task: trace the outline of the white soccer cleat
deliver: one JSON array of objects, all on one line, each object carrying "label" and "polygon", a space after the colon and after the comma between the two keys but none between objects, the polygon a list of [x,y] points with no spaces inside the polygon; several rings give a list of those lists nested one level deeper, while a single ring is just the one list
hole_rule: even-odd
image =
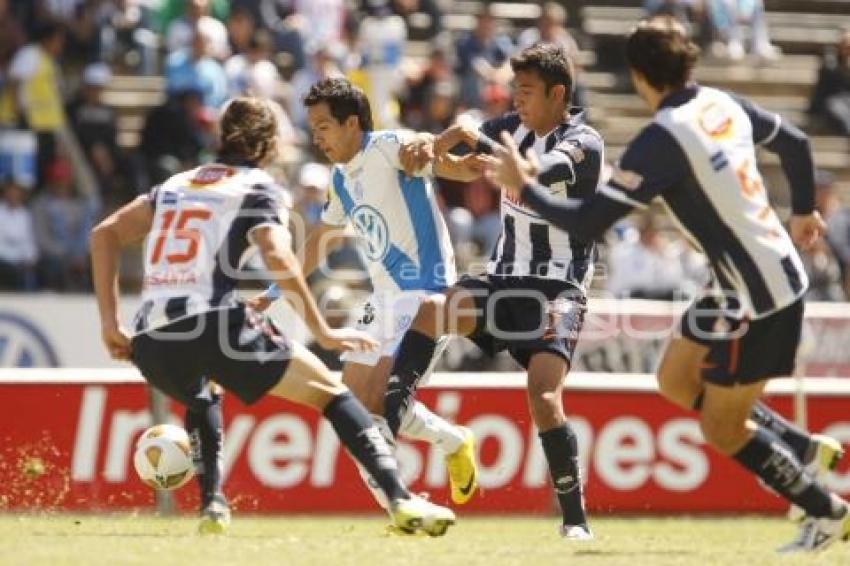
[{"label": "white soccer cleat", "polygon": [[584,524],[579,525],[561,525],[559,528],[559,533],[562,538],[574,541],[586,541],[593,540],[594,536],[588,525]]},{"label": "white soccer cleat", "polygon": [[806,553],[821,552],[838,540],[846,541],[850,540],[850,505],[845,505],[845,513],[840,519],[824,518],[816,518],[808,517],[802,522],[798,536],[795,540],[777,549],[779,554]]},{"label": "white soccer cleat", "polygon": [[432,503],[416,495],[411,495],[410,499],[395,499],[390,506],[390,515],[393,521],[393,527],[392,531],[398,534],[414,535],[421,532],[433,537],[444,535],[450,526],[454,524],[456,520],[455,514],[452,510]]},{"label": "white soccer cleat", "polygon": [[[828,436],[820,434],[813,434],[812,439],[816,444],[816,451],[814,456],[810,462],[805,465],[804,470],[808,474],[818,483],[822,483],[825,475],[835,469],[845,454],[845,452],[840,442]],[[787,515],[790,520],[797,522],[802,521],[805,517],[805,511],[797,505],[792,504],[789,509]]]}]

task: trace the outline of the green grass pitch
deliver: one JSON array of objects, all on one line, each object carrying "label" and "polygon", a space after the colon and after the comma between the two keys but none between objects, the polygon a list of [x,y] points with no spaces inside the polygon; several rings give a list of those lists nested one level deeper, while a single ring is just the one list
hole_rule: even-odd
[{"label": "green grass pitch", "polygon": [[753,517],[698,519],[683,517],[657,518],[595,518],[592,523],[598,540],[586,543],[569,543],[556,536],[556,519],[459,517],[459,523],[443,538],[385,536],[381,517],[298,516],[273,518],[237,516],[227,536],[204,537],[194,534],[197,522],[193,517],[159,518],[147,515],[55,515],[0,515],[0,564],[5,565],[166,565],[359,565],[438,566],[509,565],[538,566],[564,564],[659,566],[679,564],[691,566],[738,565],[850,564],[850,544],[838,543],[819,557],[776,557],[772,549],[794,537],[796,527],[784,520]]}]

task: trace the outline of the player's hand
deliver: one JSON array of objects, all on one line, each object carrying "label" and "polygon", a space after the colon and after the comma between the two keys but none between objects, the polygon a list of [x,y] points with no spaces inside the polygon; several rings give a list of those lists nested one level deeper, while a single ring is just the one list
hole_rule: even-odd
[{"label": "player's hand", "polygon": [[480,175],[483,175],[488,165],[492,164],[494,160],[492,156],[481,154],[468,154],[458,159],[460,164]]},{"label": "player's hand", "polygon": [[117,325],[102,326],[102,338],[103,342],[113,359],[126,361],[130,360],[131,348],[130,337],[126,330]]},{"label": "player's hand", "polygon": [[246,302],[247,306],[253,310],[260,312],[264,312],[272,304],[273,300],[269,296],[264,293],[261,293]]},{"label": "player's hand", "polygon": [[408,176],[412,176],[433,161],[435,153],[434,150],[434,137],[430,135],[418,137],[401,145],[399,152],[399,159],[403,169]]},{"label": "player's hand", "polygon": [[502,188],[515,197],[519,197],[523,186],[534,181],[534,172],[540,167],[536,163],[536,159],[530,154],[530,159],[526,159],[520,155],[518,147],[512,136],[506,132],[502,132],[502,138],[503,146],[496,147],[492,160],[488,161],[486,172],[487,178],[495,185]]},{"label": "player's hand", "polygon": [[793,242],[800,248],[805,251],[811,249],[818,240],[825,234],[826,228],[826,224],[816,210],[807,215],[792,215],[790,222],[790,231]]},{"label": "player's hand", "polygon": [[434,141],[433,150],[435,155],[442,155],[449,152],[454,147],[461,143],[465,143],[474,149],[478,139],[478,131],[472,125],[463,121],[456,123],[437,136]]},{"label": "player's hand", "polygon": [[370,352],[376,350],[378,346],[378,342],[363,332],[349,328],[343,328],[339,329],[329,329],[325,335],[316,339],[324,349],[342,351]]}]

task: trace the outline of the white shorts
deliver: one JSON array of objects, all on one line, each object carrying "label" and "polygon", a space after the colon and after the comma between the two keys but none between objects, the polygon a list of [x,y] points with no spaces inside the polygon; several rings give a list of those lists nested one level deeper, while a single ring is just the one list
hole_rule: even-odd
[{"label": "white shorts", "polygon": [[344,352],[340,359],[344,362],[351,362],[371,366],[375,366],[382,357],[390,357],[394,355],[400,343],[415,317],[423,300],[434,293],[430,291],[397,291],[393,292],[377,291],[371,295],[361,309],[356,328],[366,333],[380,343],[378,348],[371,352]]}]

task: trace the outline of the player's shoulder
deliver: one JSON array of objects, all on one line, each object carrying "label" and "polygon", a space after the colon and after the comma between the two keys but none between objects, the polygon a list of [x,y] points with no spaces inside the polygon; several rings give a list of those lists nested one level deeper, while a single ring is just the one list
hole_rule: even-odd
[{"label": "player's shoulder", "polygon": [[512,134],[521,126],[521,120],[517,111],[511,111],[494,118],[484,121],[480,127],[481,131],[492,138],[497,139],[499,134],[503,131],[507,131]]},{"label": "player's shoulder", "polygon": [[241,172],[244,176],[242,180],[243,185],[249,197],[255,199],[270,201],[277,208],[291,208],[293,204],[291,193],[287,188],[276,180],[267,172],[261,169],[253,168]]},{"label": "player's shoulder", "polygon": [[575,108],[570,111],[569,119],[556,130],[555,135],[557,139],[556,143],[552,149],[566,153],[572,157],[575,162],[579,162],[592,155],[597,154],[601,155],[604,150],[604,142],[602,137],[596,129],[586,123],[584,109]]},{"label": "player's shoulder", "polygon": [[402,130],[376,130],[365,134],[365,138],[362,151],[364,156],[367,160],[379,159],[387,162],[391,164],[395,162],[401,145],[409,139],[410,134]]},{"label": "player's shoulder", "polygon": [[377,130],[366,133],[366,138],[364,148],[366,152],[386,149],[387,148],[396,148],[403,143],[409,137],[408,133],[402,130]]},{"label": "player's shoulder", "polygon": [[587,123],[587,110],[581,107],[571,107],[568,112],[567,118],[559,130],[559,135],[564,138],[571,137],[590,137],[602,141],[602,137],[597,130]]}]

